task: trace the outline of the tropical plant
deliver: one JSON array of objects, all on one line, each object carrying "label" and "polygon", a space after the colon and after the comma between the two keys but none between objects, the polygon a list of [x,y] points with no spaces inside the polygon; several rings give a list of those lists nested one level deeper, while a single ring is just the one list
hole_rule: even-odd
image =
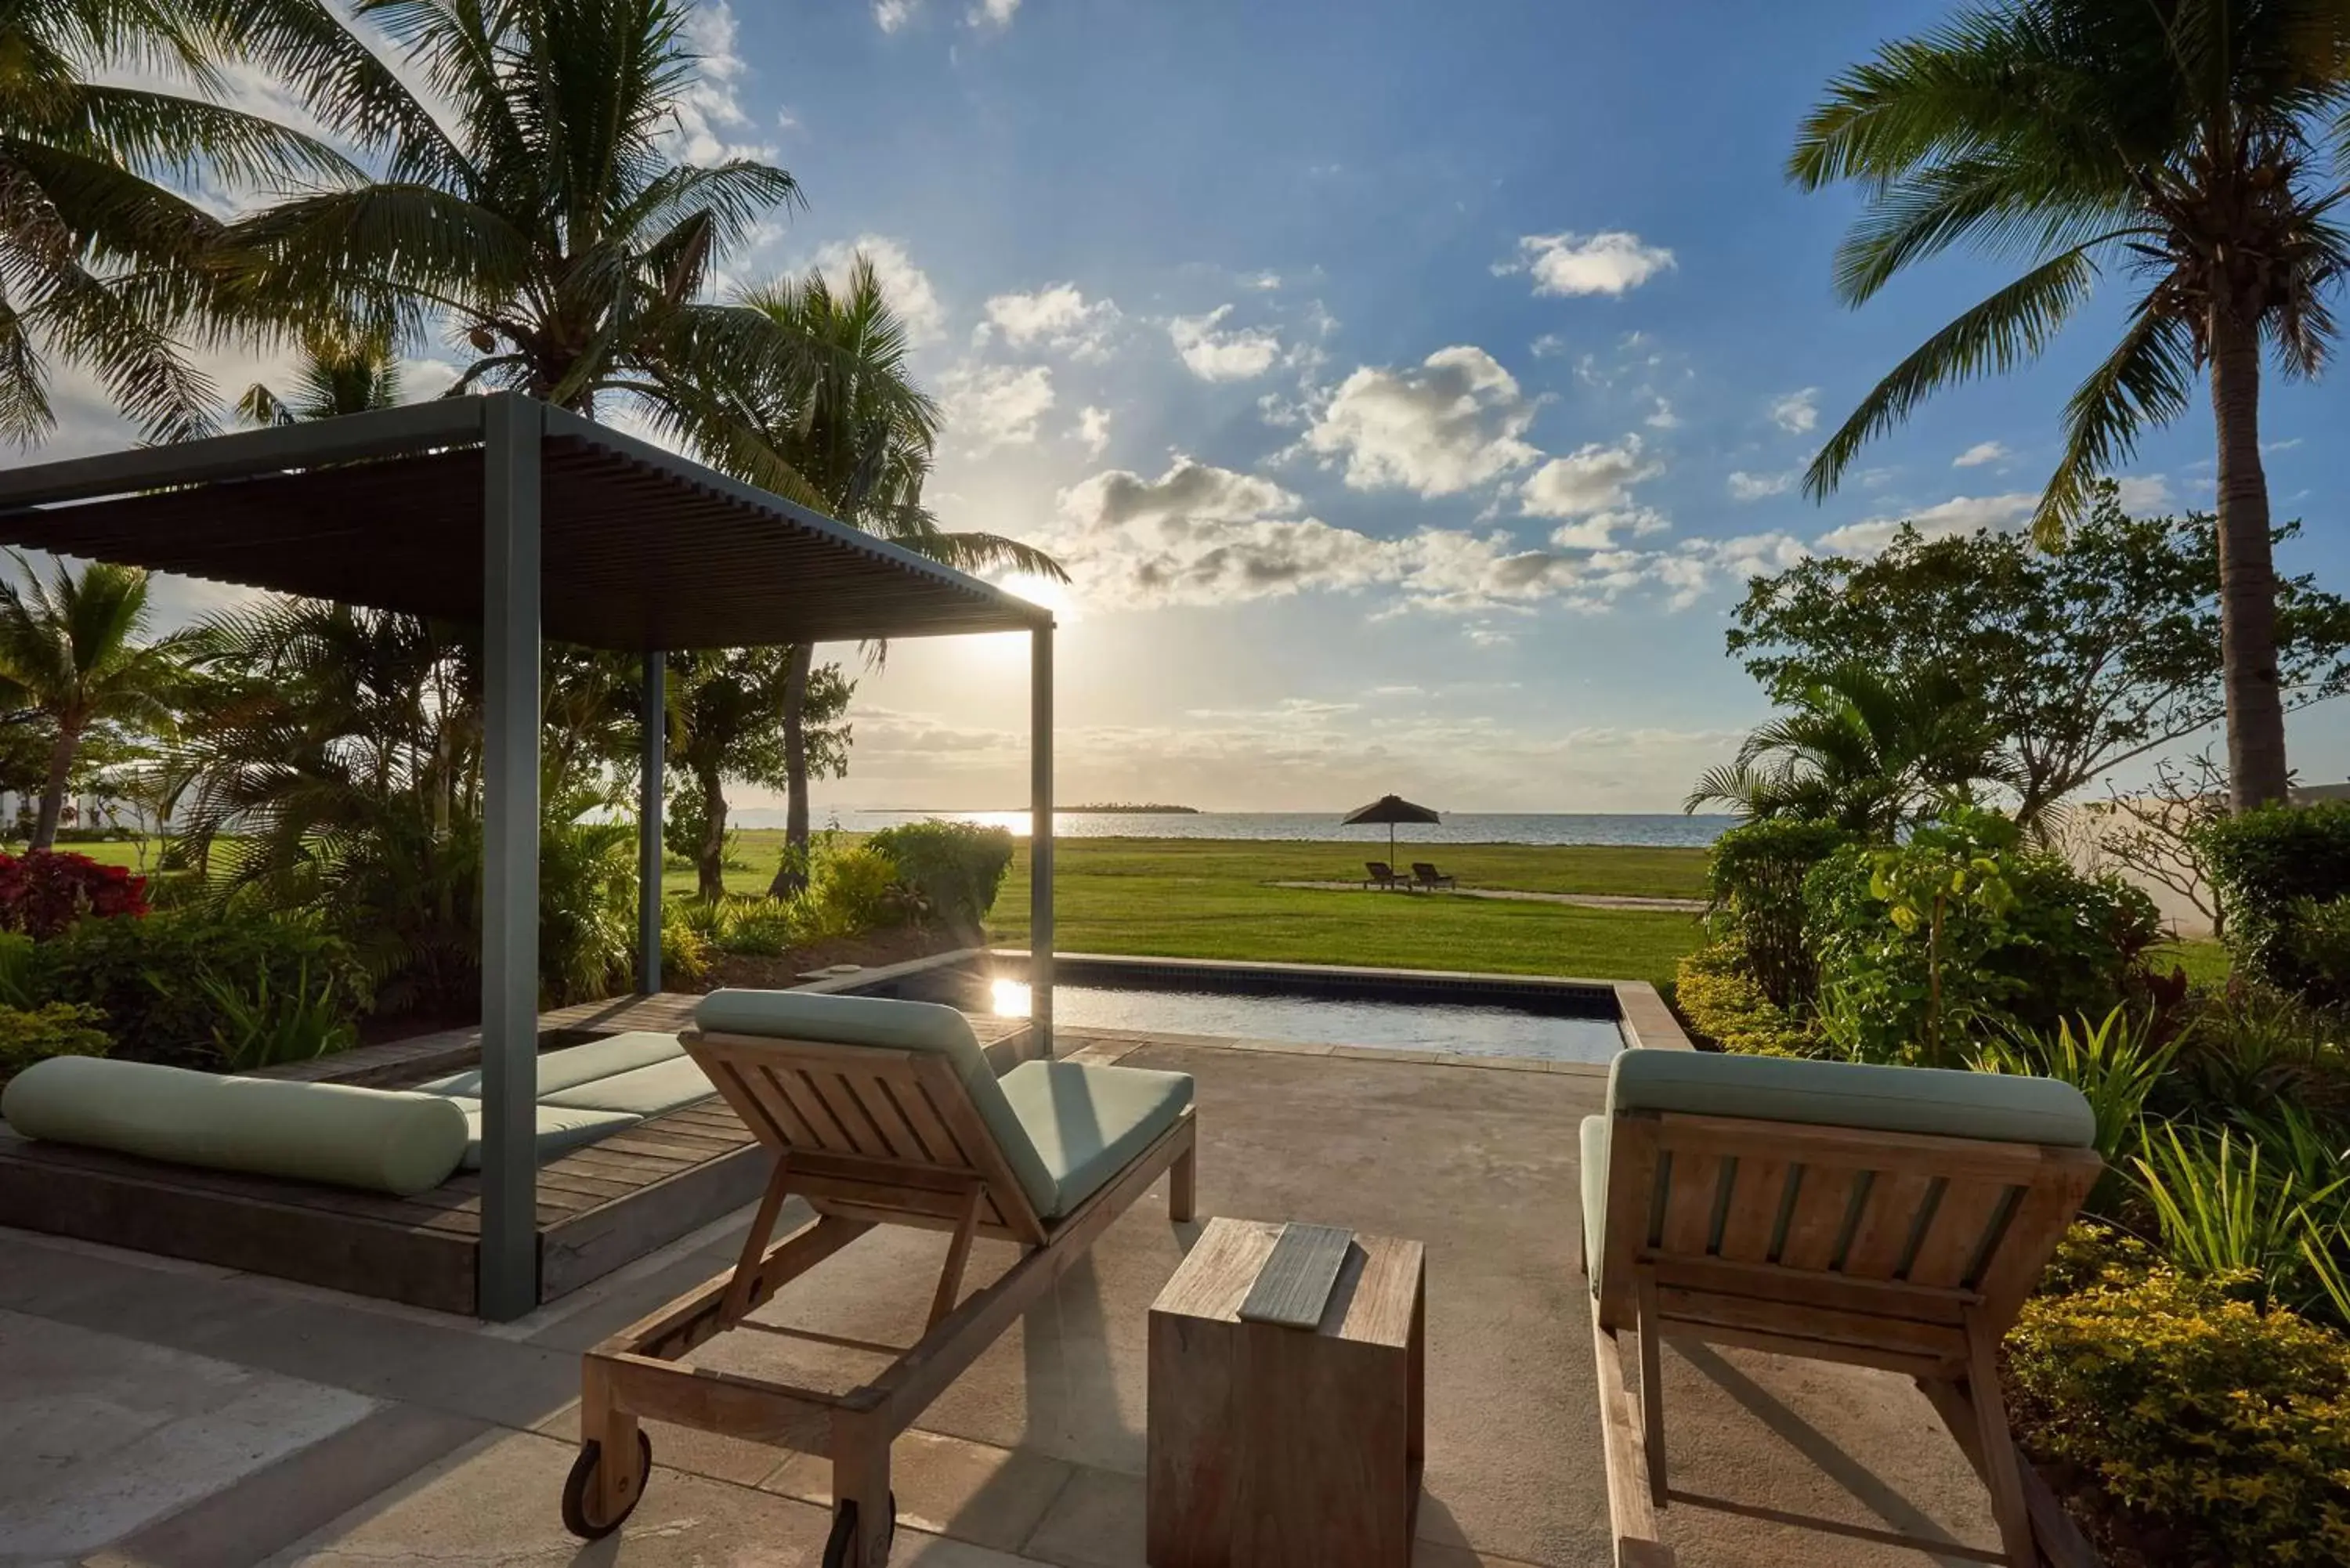
[{"label": "tropical plant", "polygon": [[2300,1169],[2283,1168],[2272,1154],[2264,1166],[2262,1140],[2223,1128],[2214,1138],[2182,1132],[2172,1123],[2147,1135],[2145,1154],[2130,1163],[2159,1222],[2164,1256],[2183,1272],[2247,1284],[2263,1306],[2274,1302],[2302,1309],[2324,1296],[2318,1282],[2311,1277],[2309,1243],[2322,1251],[2340,1228],[2350,1177],[2329,1169],[2321,1180]]},{"label": "tropical plant", "polygon": [[[697,867],[697,896],[707,902],[723,898],[729,805],[724,788],[729,780],[779,788],[786,784],[783,722],[793,681],[794,649],[785,647],[681,652],[669,662],[669,758],[674,769],[670,814]],[[825,767],[844,767],[849,727],[838,722],[855,688],[836,665],[826,665],[802,687],[803,742]]]},{"label": "tropical plant", "polygon": [[806,929],[811,940],[820,940],[855,936],[900,921],[907,909],[897,866],[885,854],[868,846],[855,846],[817,857],[809,889],[802,900]]},{"label": "tropical plant", "polygon": [[983,939],[984,917],[992,907],[1014,856],[1014,838],[1007,829],[958,822],[931,820],[885,828],[870,836],[868,845],[889,858],[902,882],[918,892],[929,913],[941,921],[958,940],[974,943]]},{"label": "tropical plant", "polygon": [[2293,996],[2256,985],[2241,985],[2199,1002],[2183,1028],[2172,1075],[2160,1097],[2162,1109],[2172,1116],[2208,1116],[2216,1108],[2296,1104],[2335,1115],[2350,1108],[2350,1036],[2341,1025]]},{"label": "tropical plant", "polygon": [[253,286],[326,310],[446,319],[474,353],[452,389],[508,389],[594,416],[603,403],[623,403],[660,433],[725,453],[732,470],[811,505],[818,500],[751,429],[730,418],[712,389],[805,373],[806,348],[758,311],[706,298],[708,280],[772,213],[800,198],[791,174],[752,157],[726,157],[708,164],[680,161],[679,104],[698,80],[683,0],[554,0],[495,6],[424,0],[362,0],[354,9],[400,52],[396,64],[380,57],[359,31],[284,28],[286,83],[329,130],[380,162],[379,177],[288,199],[234,226],[229,235]]},{"label": "tropical plant", "polygon": [[265,963],[249,981],[208,974],[194,977],[216,1013],[212,1037],[222,1065],[231,1072],[248,1072],[286,1063],[308,1060],[346,1050],[359,1039],[348,1002],[338,995],[336,982],[329,975],[313,989],[307,961],[298,968],[289,986],[273,986],[270,968]]},{"label": "tropical plant", "polygon": [[20,551],[8,554],[23,582],[0,577],[0,705],[35,711],[55,732],[30,847],[45,851],[53,844],[78,749],[95,726],[122,721],[168,729],[172,718],[171,699],[182,683],[182,660],[191,643],[185,633],[142,642],[150,618],[150,578],[144,569],[92,562],[78,571],[59,558],[45,580]]},{"label": "tropical plant", "polygon": [[1836,288],[1855,306],[1872,298],[1905,268],[1958,244],[2032,259],[2028,270],[1934,334],[1879,383],[1823,445],[1805,477],[1806,493],[1824,498],[1867,441],[1902,421],[1934,389],[2032,360],[2086,303],[2106,265],[2118,264],[2146,280],[2117,343],[2070,399],[2062,455],[2035,514],[2035,532],[2052,543],[2081,514],[2099,477],[2131,455],[2140,431],[2187,413],[2199,376],[2207,374],[2218,440],[2217,530],[2231,789],[2239,808],[2284,799],[2289,784],[2277,656],[2270,504],[2260,451],[2260,382],[2265,348],[2291,377],[2315,373],[2334,329],[2328,300],[2350,262],[2350,243],[2331,219],[2338,192],[2313,136],[2329,133],[2350,92],[2350,14],[2334,0],[2009,0],[1963,12],[1927,35],[1884,45],[1873,60],[1839,76],[1803,127],[1788,171],[1807,190],[1854,180],[1866,204],[1837,256]]},{"label": "tropical plant", "polygon": [[[1780,701],[1789,701],[1840,667],[1862,663],[1910,681],[1932,676],[1961,689],[1982,709],[2019,822],[2034,836],[2063,801],[2134,759],[2177,744],[2223,719],[2219,566],[2211,516],[2130,518],[2108,483],[2053,553],[2003,529],[1931,537],[1905,524],[1881,552],[1856,557],[1825,553],[1752,581],[1727,635],[1728,650]],[[2301,575],[2278,579],[2277,654],[2287,708],[2302,708],[2350,688],[2350,604]],[[2280,545],[2299,531],[2291,524],[2273,531]],[[2218,802],[2226,807],[2226,777],[2220,770]]]},{"label": "tropical plant", "polygon": [[[942,530],[921,499],[939,433],[937,407],[911,380],[906,325],[889,300],[869,259],[859,254],[838,289],[819,271],[753,289],[744,303],[811,349],[806,375],[795,379],[762,379],[732,389],[741,422],[760,432],[762,446],[787,462],[833,518],[889,539],[925,556],[964,570],[1002,567],[1065,582],[1067,575],[1046,553],[995,534]],[[809,860],[809,775],[846,771],[847,752],[810,746],[806,729],[813,651],[805,646],[791,649],[783,695],[783,786],[786,793],[786,846],[770,891],[780,898],[806,888]],[[879,643],[868,651],[876,662],[887,655]]]},{"label": "tropical plant", "polygon": [[255,425],[283,426],[394,407],[402,401],[402,376],[390,331],[343,323],[311,328],[302,335],[292,392],[284,395],[257,381],[248,388],[237,404],[239,415]]},{"label": "tropical plant", "polygon": [[1973,1070],[2051,1078],[2070,1084],[2082,1092],[2095,1116],[2097,1149],[2112,1169],[2140,1152],[2143,1113],[2147,1100],[2159,1085],[2178,1047],[2178,1040],[2157,1043],[2150,1018],[2122,1002],[2095,1023],[2085,1016],[2059,1020],[2054,1032],[2012,1024],[1981,1042],[1968,1064]]},{"label": "tropical plant", "polygon": [[2004,781],[2005,772],[1979,701],[1945,677],[1929,670],[1910,680],[1856,663],[1835,667],[1785,697],[1789,711],[1750,732],[1731,763],[1709,768],[1684,802],[1685,812],[1721,804],[1746,819],[1788,817],[1818,822],[1884,838],[1952,799],[1971,799],[1980,786]]},{"label": "tropical plant", "polygon": [[220,102],[235,59],[279,57],[279,48],[336,26],[316,0],[59,0],[5,6],[0,24],[0,436],[30,443],[55,424],[50,385],[56,365],[85,369],[149,439],[173,440],[208,433],[217,425],[215,391],[190,351],[210,339],[266,336],[287,318],[286,302],[244,287],[220,264],[224,223],[183,190],[199,182],[247,195],[306,181],[354,178],[357,170],[320,140]]}]

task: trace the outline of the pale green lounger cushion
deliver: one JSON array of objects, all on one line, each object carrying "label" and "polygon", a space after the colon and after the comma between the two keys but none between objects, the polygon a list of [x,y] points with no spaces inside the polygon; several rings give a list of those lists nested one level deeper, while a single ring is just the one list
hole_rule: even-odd
[{"label": "pale green lounger cushion", "polygon": [[2078,1089],[2053,1078],[1672,1050],[1634,1049],[1618,1054],[1610,1070],[1608,1104],[1614,1110],[1648,1109],[2010,1142],[2093,1147],[2095,1131],[2094,1113]]},{"label": "pale green lounger cushion", "polygon": [[1072,1211],[1175,1123],[1193,1097],[1193,1079],[1185,1074],[1059,1061],[1031,1061],[1016,1066],[1000,1081],[1001,1090],[1055,1183],[1052,1201],[1038,1208],[1045,1218],[1057,1218]]},{"label": "pale green lounger cushion", "polygon": [[[603,1078],[682,1057],[684,1049],[674,1035],[637,1031],[538,1054],[535,1099]],[[482,1071],[475,1068],[414,1085],[417,1091],[476,1098],[481,1096]]]},{"label": "pale green lounger cushion", "polygon": [[[536,1162],[543,1165],[570,1150],[640,1124],[642,1117],[628,1113],[541,1105],[534,1107]],[[481,1168],[484,1105],[477,1099],[451,1096],[452,1103],[458,1105],[466,1117],[468,1138],[462,1163],[464,1169]]]},{"label": "pale green lounger cushion", "polygon": [[577,1086],[540,1096],[540,1106],[625,1113],[641,1118],[660,1116],[715,1096],[718,1091],[699,1065],[689,1057],[680,1058],[589,1081]]},{"label": "pale green lounger cushion", "polygon": [[456,1102],[439,1096],[344,1085],[224,1076],[171,1067],[97,1058],[52,1058],[19,1073],[0,1098],[0,1111],[18,1134],[213,1169],[233,1170],[410,1195],[438,1186],[457,1168],[469,1143],[466,1117]]},{"label": "pale green lounger cushion", "polygon": [[696,1007],[696,1023],[706,1033],[804,1040],[923,1052],[947,1056],[1035,1210],[1050,1215],[1058,1200],[1059,1180],[1046,1166],[1006,1098],[965,1016],[951,1007],[920,1002],[795,992],[725,989],[707,994]]},{"label": "pale green lounger cushion", "polygon": [[1603,1255],[1601,1244],[1605,1229],[1606,1198],[1610,1150],[1609,1118],[1602,1115],[1583,1118],[1580,1127],[1580,1175],[1585,1261],[1592,1286],[1596,1289]]}]

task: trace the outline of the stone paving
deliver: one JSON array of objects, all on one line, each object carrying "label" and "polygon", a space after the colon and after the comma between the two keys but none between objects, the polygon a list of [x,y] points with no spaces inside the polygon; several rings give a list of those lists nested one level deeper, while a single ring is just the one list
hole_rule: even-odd
[{"label": "stone paving", "polygon": [[[0,1563],[205,1568],[248,1564],[719,1564],[816,1568],[828,1522],[823,1463],[746,1442],[655,1426],[656,1473],[622,1534],[584,1549],[558,1523],[580,1348],[730,1263],[744,1216],[735,1216],[518,1324],[492,1326],[227,1272],[0,1231],[0,1432],[16,1463],[0,1470]],[[1429,1457],[1418,1562],[1424,1568],[1579,1568],[1607,1560],[1605,1490],[1575,1218],[1575,1123],[1604,1093],[1597,1073],[1489,1071],[1436,1063],[1128,1034],[1091,1053],[1196,1075],[1201,1123],[1201,1213],[1303,1219],[1420,1238],[1430,1245]],[[1142,1562],[1144,1312],[1198,1229],[1168,1222],[1162,1188],[1135,1208],[898,1443],[894,1458],[901,1521],[895,1563],[928,1568],[1132,1568]],[[1850,1368],[1700,1350],[1666,1356],[1676,1482],[1717,1496],[1989,1544],[1992,1535],[1974,1479],[1920,1398],[1900,1381]],[[920,1324],[942,1239],[889,1231],[868,1237],[762,1310],[784,1322],[900,1344]],[[1687,1564],[1915,1564],[1916,1556],[1676,1505],[1667,1525]],[[972,1263],[974,1285],[1008,1262],[1009,1249],[982,1245]],[[745,1365],[785,1341],[743,1334]]]}]

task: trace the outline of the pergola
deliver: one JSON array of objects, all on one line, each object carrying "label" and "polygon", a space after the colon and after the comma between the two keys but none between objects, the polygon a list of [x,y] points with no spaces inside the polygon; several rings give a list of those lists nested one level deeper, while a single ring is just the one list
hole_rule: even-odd
[{"label": "pergola", "polygon": [[1049,1049],[1053,942],[1052,617],[1044,607],[565,410],[510,393],[445,399],[343,418],[17,468],[0,474],[0,543],[476,625],[483,629],[484,677],[482,1058],[484,1115],[479,1303],[485,1317],[515,1318],[536,1305],[536,1089],[541,643],[547,639],[644,655],[639,990],[660,990],[663,666],[668,650],[1014,631],[1032,634],[1032,990],[1035,1030]]}]

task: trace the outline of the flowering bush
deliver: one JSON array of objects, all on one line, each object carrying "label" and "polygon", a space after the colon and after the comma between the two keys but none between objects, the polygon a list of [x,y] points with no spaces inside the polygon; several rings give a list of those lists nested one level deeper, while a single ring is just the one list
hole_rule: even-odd
[{"label": "flowering bush", "polygon": [[146,879],[119,867],[105,866],[78,854],[36,850],[20,857],[0,856],[0,930],[21,932],[41,940],[54,937],[83,919],[143,918],[149,911]]},{"label": "flowering bush", "polygon": [[2079,1227],[2052,1268],[2051,1282],[2065,1292],[2029,1301],[2005,1343],[2018,1435],[2035,1458],[2072,1467],[2086,1480],[2123,1535],[2151,1546],[2147,1562],[2309,1564],[2350,1562],[2350,1340],[2280,1309],[2265,1311],[2231,1295],[2226,1279],[2189,1279],[2157,1262],[2143,1245],[2106,1241]]}]

